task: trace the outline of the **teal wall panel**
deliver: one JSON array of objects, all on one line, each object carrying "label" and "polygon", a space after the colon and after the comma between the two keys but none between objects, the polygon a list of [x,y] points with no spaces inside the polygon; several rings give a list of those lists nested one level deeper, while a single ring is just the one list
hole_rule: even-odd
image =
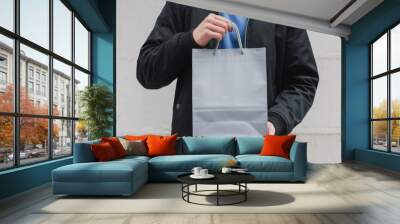
[{"label": "teal wall panel", "polygon": [[[114,33],[92,33],[92,69],[92,80],[93,84],[102,84],[107,86],[112,92],[114,96],[115,94],[115,82],[114,67],[115,63],[114,50]],[[115,107],[114,105],[113,110],[114,115],[111,119],[113,120],[113,125],[109,128],[109,132],[111,135],[115,135]],[[113,101],[115,102],[115,96]]]},{"label": "teal wall panel", "polygon": [[113,74],[114,70],[113,42],[113,33],[92,33],[92,63],[93,83],[100,83],[110,87],[111,90],[113,90],[114,76]]},{"label": "teal wall panel", "polygon": [[370,129],[369,118],[370,108],[369,77],[370,73],[369,68],[369,45],[375,38],[400,21],[400,0],[386,0],[352,26],[352,33],[348,40],[342,40],[342,73],[342,110],[342,154],[343,160],[357,160],[394,170],[398,170],[400,163],[397,163],[397,169],[393,165],[393,158],[397,158],[398,156],[386,153],[379,153],[369,150],[370,142]]},{"label": "teal wall panel", "polygon": [[115,62],[116,54],[115,56],[116,36],[116,2],[113,0],[98,0],[97,3],[99,10],[104,17],[106,22],[110,28],[108,32],[92,32],[91,42],[92,46],[91,57],[92,62],[91,66],[92,76],[92,83],[97,84],[95,83],[103,84],[109,87],[113,94],[114,101],[113,114],[112,121],[113,119],[113,125],[109,129],[110,134],[115,135],[116,111],[115,86],[116,88],[115,68],[116,60]]},{"label": "teal wall panel", "polygon": [[363,149],[356,149],[355,152],[355,160],[375,166],[395,171],[400,172],[400,155],[373,150]]},{"label": "teal wall panel", "polygon": [[345,94],[345,101],[341,103],[345,105],[345,116],[343,116],[345,133],[343,133],[345,141],[342,147],[342,156],[344,160],[350,160],[354,159],[354,149],[360,147],[367,148],[369,144],[369,70],[368,45],[352,44],[346,44],[344,50],[343,56],[345,61],[346,67],[345,72],[346,76],[343,85],[346,91]]},{"label": "teal wall panel", "polygon": [[23,192],[35,187],[42,185],[51,181],[51,171],[56,168],[62,166],[67,165],[72,163],[72,156],[67,158],[57,160],[49,161],[41,163],[4,171],[0,172],[0,187],[1,185],[0,194],[0,199],[11,196],[15,194]]}]

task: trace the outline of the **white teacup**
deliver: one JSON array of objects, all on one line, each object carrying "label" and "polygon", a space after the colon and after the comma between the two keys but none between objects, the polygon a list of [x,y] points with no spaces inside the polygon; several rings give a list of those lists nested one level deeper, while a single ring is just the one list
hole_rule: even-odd
[{"label": "white teacup", "polygon": [[222,167],[222,168],[221,172],[225,174],[225,173],[229,173],[233,170],[231,168],[227,167]]},{"label": "white teacup", "polygon": [[192,168],[191,172],[195,175],[200,176],[198,175],[202,175],[201,174],[202,167],[195,167],[193,168]]},{"label": "white teacup", "polygon": [[207,176],[208,174],[208,169],[201,169],[200,172],[200,176]]}]

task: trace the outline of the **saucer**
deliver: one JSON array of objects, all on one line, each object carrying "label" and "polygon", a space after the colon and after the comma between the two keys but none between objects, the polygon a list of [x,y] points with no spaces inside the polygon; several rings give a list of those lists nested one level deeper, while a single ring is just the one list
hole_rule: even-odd
[{"label": "saucer", "polygon": [[210,179],[215,177],[215,176],[211,174],[203,175],[196,175],[192,174],[191,176],[190,174],[190,178],[197,179]]}]

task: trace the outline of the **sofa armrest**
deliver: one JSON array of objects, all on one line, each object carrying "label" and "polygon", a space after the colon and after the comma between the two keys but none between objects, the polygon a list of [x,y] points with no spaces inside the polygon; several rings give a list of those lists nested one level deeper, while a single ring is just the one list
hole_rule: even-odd
[{"label": "sofa armrest", "polygon": [[306,180],[307,168],[307,143],[301,142],[294,142],[291,148],[290,153],[290,159],[293,163],[294,168],[293,175],[295,181],[304,181]]},{"label": "sofa armrest", "polygon": [[74,163],[78,163],[95,162],[96,160],[91,150],[91,145],[94,144],[101,142],[97,140],[93,141],[91,141],[79,143],[75,143],[74,145],[73,162]]}]

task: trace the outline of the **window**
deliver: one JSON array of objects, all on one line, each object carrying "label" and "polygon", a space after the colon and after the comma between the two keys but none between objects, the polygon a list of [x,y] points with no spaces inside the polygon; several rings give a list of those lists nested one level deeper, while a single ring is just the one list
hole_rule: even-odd
[{"label": "window", "polygon": [[89,86],[89,74],[76,70],[75,73],[75,117],[79,117],[81,113],[80,102],[80,97],[81,93],[85,88],[85,87]]},{"label": "window", "polygon": [[[12,39],[5,36],[0,33],[0,77],[1,75],[0,82],[0,113],[5,112],[12,113],[14,110],[14,83],[12,82],[13,78],[13,66],[11,66],[12,59],[14,56],[13,52],[14,50],[14,44]],[[1,14],[4,9],[0,8],[0,14]],[[2,14],[0,16],[0,20],[2,20]],[[2,6],[3,3],[0,3],[0,7]],[[1,165],[1,159],[0,162]]]},{"label": "window", "polygon": [[87,30],[80,21],[76,18],[75,19],[75,41],[76,39],[75,46],[75,58],[76,64],[77,64],[86,69],[89,69],[89,33]]},{"label": "window", "polygon": [[14,149],[14,143],[13,139],[14,137],[14,131],[13,133],[14,128],[13,117],[11,116],[6,116],[0,115],[0,136],[2,136],[2,138],[0,138],[0,169],[4,169],[13,167],[14,165],[14,152],[13,147]]},{"label": "window", "polygon": [[5,55],[0,55],[0,67],[5,68],[7,67],[7,56]]},{"label": "window", "polygon": [[14,2],[14,0],[1,0],[0,3],[0,26],[11,31],[12,31],[14,30],[13,26],[14,26],[13,22],[14,12],[13,8]]},{"label": "window", "polygon": [[[20,162],[22,165],[41,161],[49,159],[49,153],[48,146],[49,148],[48,139],[48,119],[25,117],[21,117],[20,120],[20,136],[19,143],[20,145],[19,150],[19,154]],[[37,104],[41,104],[38,101]],[[34,135],[31,133],[35,133]]]},{"label": "window", "polygon": [[371,59],[371,113],[371,149],[396,153],[400,153],[400,43],[400,25],[397,25],[386,32],[382,35],[370,45]]},{"label": "window", "polygon": [[40,84],[36,84],[36,95],[40,95]]},{"label": "window", "polygon": [[[53,62],[54,66],[53,73],[54,82],[53,83],[54,98],[53,103],[53,108],[56,108],[56,109],[53,110],[53,114],[60,114],[61,110],[57,107],[59,96],[61,101],[63,104],[65,100],[63,95],[71,95],[72,93],[70,89],[65,89],[64,84],[68,83],[72,84],[72,70],[71,66],[65,64],[59,61],[54,59]],[[72,109],[70,106],[66,108],[65,113],[61,113],[62,116],[72,117]],[[73,104],[71,103],[73,102],[68,102],[68,106],[69,105]],[[70,100],[72,101],[72,99],[68,99]]]},{"label": "window", "polygon": [[27,39],[47,49],[49,48],[49,12],[49,0],[37,0],[33,1],[31,0],[20,0],[20,34]]},{"label": "window", "polygon": [[53,0],[53,11],[54,19],[53,17],[54,28],[53,32],[54,40],[53,38],[54,44],[54,52],[67,59],[71,60],[72,36],[72,25],[71,21],[72,17],[72,12],[59,0]]},{"label": "window", "polygon": [[42,85],[42,96],[46,97],[46,86]]},{"label": "window", "polygon": [[7,57],[7,56],[3,54],[0,54],[0,91],[5,93],[8,82],[7,75],[8,62]]},{"label": "window", "polygon": [[[36,69],[36,80],[39,81],[40,81],[40,70]],[[39,52],[39,54],[40,54],[40,53]]]},{"label": "window", "polygon": [[29,78],[29,79],[33,80],[34,78],[34,70],[32,66],[29,66],[29,72],[28,70]]},{"label": "window", "polygon": [[0,71],[0,84],[5,85],[6,85],[7,81],[7,75],[4,71]]},{"label": "window", "polygon": [[58,157],[62,156],[69,155],[72,153],[72,146],[71,148],[72,142],[72,121],[70,120],[62,120],[56,119],[58,120],[53,120],[53,144],[54,148],[53,153],[53,157]]},{"label": "window", "polygon": [[[0,170],[12,168],[71,155],[73,151],[73,145],[78,135],[80,139],[86,139],[86,126],[79,119],[80,112],[74,112],[79,107],[74,107],[79,99],[78,93],[86,86],[90,85],[90,33],[86,26],[64,0],[0,0],[0,26],[5,29],[0,29]],[[20,22],[14,25],[14,21]]]},{"label": "window", "polygon": [[33,94],[34,92],[34,83],[31,81],[29,81],[28,84],[28,90],[29,94]]}]

